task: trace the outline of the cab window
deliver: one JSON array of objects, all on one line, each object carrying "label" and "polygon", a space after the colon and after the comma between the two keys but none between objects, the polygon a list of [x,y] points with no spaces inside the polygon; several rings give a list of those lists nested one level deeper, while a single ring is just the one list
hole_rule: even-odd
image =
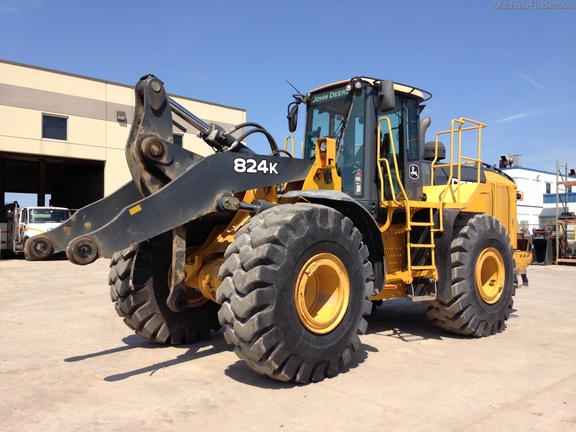
[{"label": "cab window", "polygon": [[406,148],[407,160],[412,161],[420,159],[418,122],[418,117],[419,105],[417,100],[406,98],[405,104],[406,132],[407,139],[406,144]]}]

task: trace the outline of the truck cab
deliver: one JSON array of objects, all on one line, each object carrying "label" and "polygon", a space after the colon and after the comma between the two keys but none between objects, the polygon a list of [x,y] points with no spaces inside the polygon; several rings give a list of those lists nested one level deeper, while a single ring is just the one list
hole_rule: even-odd
[{"label": "truck cab", "polygon": [[55,228],[71,217],[71,213],[70,209],[61,207],[20,207],[16,201],[14,203],[5,205],[2,212],[2,249],[16,253],[22,253],[26,242],[31,238],[40,234],[43,234]]}]

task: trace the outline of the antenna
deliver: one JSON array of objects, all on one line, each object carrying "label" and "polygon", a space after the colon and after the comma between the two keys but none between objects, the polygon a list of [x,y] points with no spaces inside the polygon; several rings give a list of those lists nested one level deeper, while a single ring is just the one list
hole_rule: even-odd
[{"label": "antenna", "polygon": [[293,85],[287,80],[286,81],[300,96],[301,94],[301,92]]}]

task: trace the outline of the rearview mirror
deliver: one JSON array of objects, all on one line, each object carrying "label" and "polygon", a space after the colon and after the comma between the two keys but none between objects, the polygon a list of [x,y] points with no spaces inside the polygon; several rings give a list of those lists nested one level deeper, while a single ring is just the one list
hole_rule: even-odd
[{"label": "rearview mirror", "polygon": [[295,132],[297,128],[298,114],[298,104],[294,103],[292,107],[289,110],[288,117],[287,115],[288,121],[288,126],[289,130],[291,133]]},{"label": "rearview mirror", "polygon": [[380,82],[378,90],[378,94],[380,101],[379,108],[381,112],[387,112],[393,110],[395,106],[395,101],[394,84],[392,80],[384,80]]}]

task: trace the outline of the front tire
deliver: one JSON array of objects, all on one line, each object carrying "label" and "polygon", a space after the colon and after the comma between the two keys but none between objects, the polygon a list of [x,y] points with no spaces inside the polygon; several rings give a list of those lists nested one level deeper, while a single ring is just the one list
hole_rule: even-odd
[{"label": "front tire", "polygon": [[219,316],[227,342],[235,346],[235,353],[256,371],[282,381],[305,383],[334,376],[351,361],[352,352],[359,348],[360,342],[358,335],[365,332],[367,324],[363,317],[371,312],[371,305],[366,296],[373,291],[373,273],[366,246],[362,242],[362,236],[350,220],[335,210],[325,206],[309,204],[288,204],[274,207],[252,218],[237,234],[234,242],[225,253],[226,260],[220,271],[220,278],[224,280],[217,293],[217,301],[222,304]]},{"label": "front tire", "polygon": [[496,218],[488,215],[476,215],[458,232],[451,244],[452,278],[451,297],[445,301],[437,300],[424,303],[427,315],[435,325],[454,333],[479,337],[489,336],[504,330],[513,306],[513,299],[515,288],[513,283],[515,263],[510,239],[505,229]]},{"label": "front tire", "polygon": [[166,301],[169,291],[168,281],[172,255],[170,235],[164,234],[113,255],[109,277],[110,295],[119,316],[123,318],[125,324],[141,336],[153,342],[177,344],[194,342],[209,339],[212,331],[217,331],[220,327],[217,316],[219,305],[202,297],[193,302],[194,307],[190,307],[180,312],[175,312],[168,308]]}]

